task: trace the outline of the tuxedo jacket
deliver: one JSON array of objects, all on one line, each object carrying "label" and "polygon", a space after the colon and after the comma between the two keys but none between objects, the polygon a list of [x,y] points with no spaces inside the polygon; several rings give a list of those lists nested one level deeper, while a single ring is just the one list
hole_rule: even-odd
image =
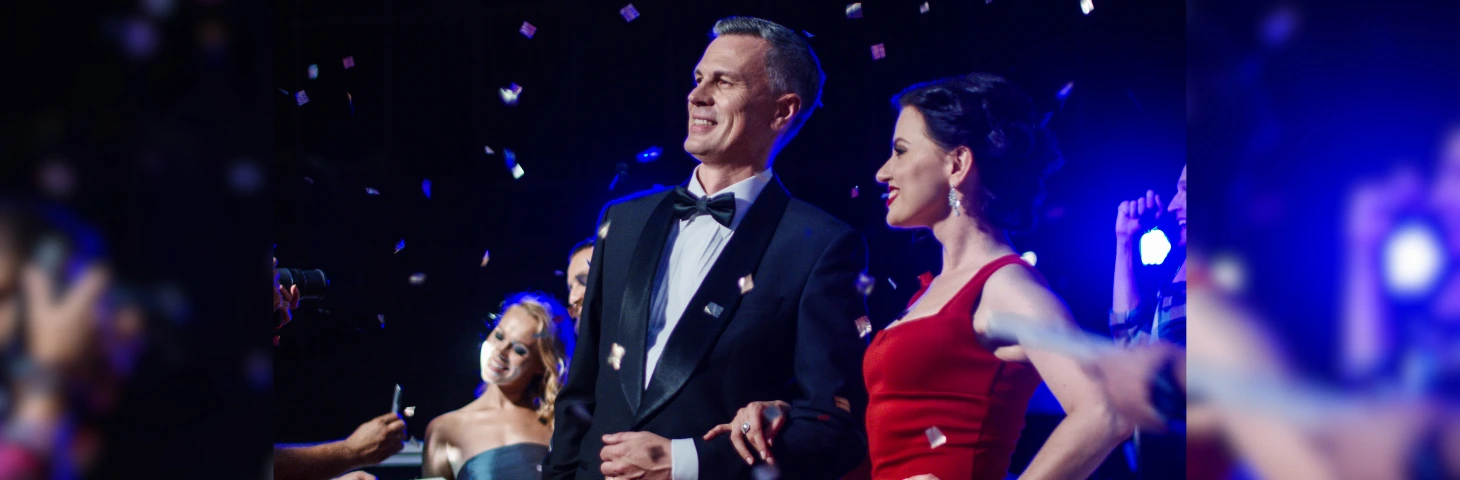
[{"label": "tuxedo jacket", "polygon": [[[544,463],[545,479],[599,479],[603,435],[631,431],[651,432],[667,439],[693,438],[697,452],[700,479],[747,479],[752,471],[724,434],[708,442],[702,437],[717,425],[731,422],[738,410],[753,401],[783,400],[793,405],[771,451],[783,478],[834,479],[856,467],[866,456],[865,412],[866,394],[861,366],[866,343],[859,335],[856,320],[866,314],[865,302],[855,285],[867,262],[866,242],[858,232],[830,215],[791,196],[774,176],[751,206],[701,284],[668,339],[647,388],[644,381],[651,296],[670,230],[679,224],[673,213],[673,188],[661,188],[611,202],[602,210],[581,316],[578,342],[565,385],[558,396],[551,451]],[[738,280],[752,274],[753,289],[742,295]],[[616,369],[610,360],[617,346],[623,350]]]}]

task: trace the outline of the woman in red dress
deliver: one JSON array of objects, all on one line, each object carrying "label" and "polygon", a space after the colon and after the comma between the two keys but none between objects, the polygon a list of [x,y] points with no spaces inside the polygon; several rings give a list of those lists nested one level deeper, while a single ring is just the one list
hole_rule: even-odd
[{"label": "woman in red dress", "polygon": [[[1042,378],[1068,414],[1024,471],[1024,478],[1087,478],[1132,429],[1114,413],[1100,387],[1074,360],[997,340],[986,332],[993,313],[1011,314],[1032,322],[1051,322],[1077,329],[1070,312],[1035,270],[1020,260],[1007,234],[1031,227],[1043,189],[1043,178],[1061,163],[1060,154],[1028,96],[1006,79],[985,73],[916,84],[894,98],[900,111],[892,143],[893,153],[876,175],[889,188],[887,223],[894,228],[928,228],[943,247],[942,273],[922,275],[922,286],[903,315],[874,338],[864,358],[864,376],[869,395],[867,422],[871,478],[877,479],[936,478],[942,480],[1005,479],[1030,398]],[[779,415],[762,431],[760,421],[765,410],[787,405],[760,401],[741,410],[733,421],[710,432],[730,434],[734,443],[775,464],[768,447],[788,419]]]}]

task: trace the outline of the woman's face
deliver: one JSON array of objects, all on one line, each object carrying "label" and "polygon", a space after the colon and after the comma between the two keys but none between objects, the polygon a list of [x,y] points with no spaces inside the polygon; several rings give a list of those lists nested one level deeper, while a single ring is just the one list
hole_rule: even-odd
[{"label": "woman's face", "polygon": [[484,381],[501,387],[518,386],[530,381],[543,372],[543,365],[536,347],[538,330],[538,323],[521,306],[513,306],[505,312],[495,329],[491,331],[482,346],[480,354],[482,377]]},{"label": "woman's face", "polygon": [[876,173],[877,182],[887,185],[889,193],[886,202],[888,210],[886,220],[889,226],[900,228],[928,227],[951,214],[947,198],[950,187],[950,168],[948,154],[927,135],[924,117],[915,107],[904,107],[900,113],[895,128],[892,143],[892,155]]}]

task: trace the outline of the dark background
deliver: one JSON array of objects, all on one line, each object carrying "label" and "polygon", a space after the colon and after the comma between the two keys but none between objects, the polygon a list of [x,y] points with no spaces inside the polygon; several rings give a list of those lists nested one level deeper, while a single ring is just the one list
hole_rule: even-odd
[{"label": "dark background", "polygon": [[[1015,238],[1017,248],[1037,252],[1038,266],[1088,329],[1103,332],[1110,299],[1114,212],[1119,202],[1154,189],[1169,201],[1185,156],[1185,69],[1184,5],[1170,1],[1102,2],[1086,17],[1076,1],[932,1],[926,15],[915,1],[863,1],[863,19],[847,19],[844,2],[633,2],[642,16],[627,24],[618,12],[626,2],[403,2],[375,0],[274,3],[276,144],[275,219],[279,266],[325,269],[333,281],[328,299],[304,302],[276,352],[275,442],[300,442],[342,438],[360,422],[388,410],[393,383],[404,386],[403,406],[419,406],[409,431],[419,439],[430,418],[468,403],[478,382],[477,353],[484,320],[510,292],[540,289],[564,299],[568,247],[593,233],[596,214],[606,201],[659,184],[684,183],[696,162],[682,151],[690,77],[716,19],[732,15],[760,16],[815,35],[810,40],[827,74],[823,105],[773,166],[789,191],[864,231],[871,249],[869,273],[880,281],[868,301],[874,323],[881,327],[900,311],[917,287],[917,274],[938,268],[940,249],[927,233],[889,230],[873,173],[886,158],[895,112],[888,99],[914,82],[975,71],[1003,74],[1026,88],[1041,109],[1055,111],[1049,124],[1061,142],[1067,164],[1049,180],[1046,213],[1036,231]],[[1181,256],[1178,250],[1164,266],[1144,270],[1151,287],[1169,278]],[[523,88],[518,106],[504,106],[497,91],[515,82]],[[515,181],[503,160],[510,148],[527,174]],[[634,155],[655,145],[665,150],[658,162],[637,163]],[[1055,92],[1072,80],[1073,91],[1062,107]],[[538,28],[531,40],[517,32],[524,19]],[[870,46],[884,43],[888,57],[874,62]],[[292,93],[305,89],[310,102],[298,107]],[[420,287],[407,282],[413,272],[428,274]],[[356,67],[345,71],[340,60],[353,55]],[[305,75],[310,64],[320,67],[317,80]],[[484,249],[492,252],[489,266],[479,266]],[[622,168],[628,172],[610,191],[610,183]],[[420,184],[432,181],[429,200]],[[402,238],[406,249],[391,253]]]}]

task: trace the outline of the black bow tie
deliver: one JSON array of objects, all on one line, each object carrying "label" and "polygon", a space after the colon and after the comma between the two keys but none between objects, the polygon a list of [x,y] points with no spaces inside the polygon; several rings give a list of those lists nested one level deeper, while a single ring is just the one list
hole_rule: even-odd
[{"label": "black bow tie", "polygon": [[683,185],[676,187],[674,194],[674,207],[675,216],[681,220],[689,219],[696,215],[703,214],[709,215],[724,227],[729,228],[735,213],[736,208],[734,194],[729,192],[711,197],[696,197],[687,190]]}]

